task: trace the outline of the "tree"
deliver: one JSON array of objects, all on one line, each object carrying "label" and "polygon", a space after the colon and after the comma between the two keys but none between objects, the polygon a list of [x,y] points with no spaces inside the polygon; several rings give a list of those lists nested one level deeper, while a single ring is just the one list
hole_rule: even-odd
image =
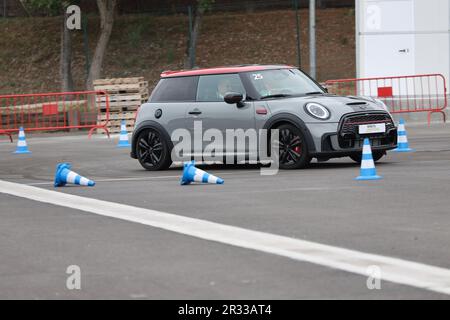
[{"label": "tree", "polygon": [[[71,69],[72,54],[71,33],[66,26],[67,14],[65,9],[72,4],[77,4],[79,0],[26,0],[26,4],[31,8],[41,10],[48,15],[57,15],[62,14],[64,18],[61,34],[61,62],[60,66],[61,84],[62,91],[73,91],[73,85]],[[100,33],[89,70],[86,86],[88,90],[93,90],[93,80],[100,78],[105,53],[112,31],[117,0],[97,0],[97,4],[100,16]]]},{"label": "tree", "polygon": [[64,92],[69,92],[73,91],[73,81],[71,64],[72,62],[72,38],[70,30],[67,28],[66,23],[68,15],[65,9],[70,5],[76,3],[76,0],[28,0],[26,4],[33,9],[42,10],[45,14],[53,16],[62,14],[61,35],[60,67],[61,91]]},{"label": "tree", "polygon": [[117,0],[97,0],[97,3],[100,15],[100,33],[98,41],[95,50],[89,72],[87,81],[86,86],[88,90],[93,90],[93,80],[100,78],[104,58],[108,43],[112,32],[114,21],[114,17],[116,8]]},{"label": "tree", "polygon": [[43,13],[49,16],[53,16],[61,14],[63,7],[69,5],[70,0],[24,0],[26,1],[21,1],[24,6],[24,7],[28,12],[27,8],[31,9],[32,10],[39,10]]},{"label": "tree", "polygon": [[196,4],[194,20],[192,30],[189,35],[187,50],[187,55],[185,63],[185,68],[190,69],[194,68],[196,64],[195,61],[195,53],[203,16],[205,12],[211,9],[212,5],[216,0],[196,0]]}]

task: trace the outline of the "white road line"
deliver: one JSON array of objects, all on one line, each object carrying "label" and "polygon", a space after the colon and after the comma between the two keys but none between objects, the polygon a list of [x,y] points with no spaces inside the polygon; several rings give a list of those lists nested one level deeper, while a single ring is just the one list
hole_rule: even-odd
[{"label": "white road line", "polygon": [[351,250],[263,232],[254,231],[237,227],[142,208],[67,194],[0,180],[0,193],[50,204],[142,224],[198,238],[272,254],[307,262],[366,276],[368,266],[377,265],[381,270],[381,279],[387,281],[433,291],[450,295],[450,270],[405,260]]}]

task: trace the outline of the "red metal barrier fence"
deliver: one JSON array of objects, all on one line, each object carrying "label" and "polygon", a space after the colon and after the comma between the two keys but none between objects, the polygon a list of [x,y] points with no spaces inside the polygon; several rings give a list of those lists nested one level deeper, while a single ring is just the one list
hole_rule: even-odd
[{"label": "red metal barrier fence", "polygon": [[45,93],[41,94],[0,95],[0,134],[8,135],[12,141],[11,134],[19,131],[19,127],[24,127],[25,131],[54,131],[74,129],[89,129],[89,138],[95,129],[99,129],[104,130],[109,138],[109,132],[107,128],[110,113],[109,98],[106,92],[100,91],[85,91],[83,92]]},{"label": "red metal barrier fence", "polygon": [[402,76],[353,79],[328,80],[324,83],[330,93],[342,95],[366,96],[379,99],[384,102],[392,113],[428,112],[428,124],[431,120],[431,114],[437,112],[442,114],[445,123],[446,117],[444,110],[447,106],[447,93],[446,82],[444,76],[440,74],[426,74],[422,75]]}]

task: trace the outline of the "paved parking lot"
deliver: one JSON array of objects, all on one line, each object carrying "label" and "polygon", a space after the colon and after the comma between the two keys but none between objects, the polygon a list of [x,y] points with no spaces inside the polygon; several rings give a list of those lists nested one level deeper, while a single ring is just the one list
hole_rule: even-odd
[{"label": "paved parking lot", "polygon": [[[263,234],[283,236],[293,241],[302,240],[410,262],[450,269],[450,232],[450,205],[448,183],[450,179],[450,126],[433,123],[432,127],[417,125],[408,127],[410,144],[417,152],[404,154],[389,153],[377,166],[378,173],[383,176],[383,180],[358,182],[354,180],[360,168],[348,158],[313,164],[306,170],[280,171],[276,176],[261,176],[257,165],[223,166],[206,166],[201,168],[225,179],[225,185],[179,185],[180,166],[159,172],[147,172],[122,149],[115,149],[116,139],[109,140],[100,136],[88,141],[87,136],[48,137],[28,136],[28,145],[33,153],[29,155],[12,155],[15,147],[0,136],[0,180],[38,188],[42,190],[55,190],[51,184],[57,162],[71,162],[75,171],[98,182],[94,188],[73,187],[59,188],[56,192],[125,205],[129,208],[142,208],[203,222],[214,222],[216,226],[232,226],[244,231],[259,231]],[[382,280],[380,290],[368,290],[366,276],[330,265],[309,262],[226,242],[206,240],[189,234],[135,222],[126,218],[117,219],[72,207],[33,200],[30,195],[16,196],[0,192],[0,298],[90,298],[227,299],[372,298],[447,298],[450,296],[415,285],[405,285]],[[71,291],[66,288],[66,267],[77,264],[82,270],[82,289]],[[300,252],[304,254],[314,256],[313,252]]]}]

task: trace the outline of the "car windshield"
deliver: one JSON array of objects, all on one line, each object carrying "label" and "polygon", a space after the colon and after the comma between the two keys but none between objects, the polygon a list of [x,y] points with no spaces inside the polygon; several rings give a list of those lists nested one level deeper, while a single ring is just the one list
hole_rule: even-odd
[{"label": "car windshield", "polygon": [[312,94],[321,94],[326,93],[317,84],[299,70],[297,69],[279,69],[275,70],[266,70],[248,73],[249,78],[259,96],[260,99],[275,98],[279,98],[293,96],[298,96]]}]

